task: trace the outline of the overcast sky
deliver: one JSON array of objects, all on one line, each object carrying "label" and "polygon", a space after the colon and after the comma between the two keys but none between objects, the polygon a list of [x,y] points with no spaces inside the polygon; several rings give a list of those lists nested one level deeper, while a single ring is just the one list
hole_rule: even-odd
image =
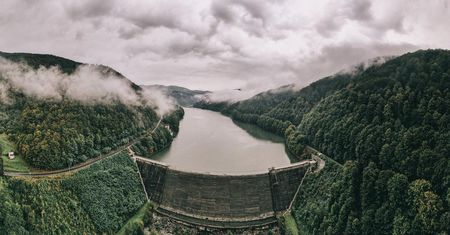
[{"label": "overcast sky", "polygon": [[423,48],[450,48],[450,0],[353,0],[312,1],[308,0],[231,0],[211,1],[207,0],[117,1],[95,0],[91,1],[75,0],[54,1],[50,0],[0,0],[0,50],[8,52],[28,52],[53,54],[84,62],[111,66],[138,84],[153,84],[178,85],[190,88],[215,90],[239,88],[256,89],[267,89],[290,83],[306,84],[350,66],[377,56],[396,55]]}]

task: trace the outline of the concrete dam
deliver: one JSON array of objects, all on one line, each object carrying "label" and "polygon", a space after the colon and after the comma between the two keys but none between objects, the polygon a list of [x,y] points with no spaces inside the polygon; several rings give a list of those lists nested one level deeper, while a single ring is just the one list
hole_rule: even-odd
[{"label": "concrete dam", "polygon": [[189,172],[172,169],[167,164],[139,157],[134,157],[140,172],[149,200],[158,205],[157,212],[163,215],[185,223],[200,226],[220,228],[242,228],[266,225],[277,222],[276,213],[286,210],[290,207],[302,180],[308,170],[316,168],[317,162],[313,160],[308,160],[292,164],[286,167],[272,168],[263,173],[248,175],[219,175]]}]

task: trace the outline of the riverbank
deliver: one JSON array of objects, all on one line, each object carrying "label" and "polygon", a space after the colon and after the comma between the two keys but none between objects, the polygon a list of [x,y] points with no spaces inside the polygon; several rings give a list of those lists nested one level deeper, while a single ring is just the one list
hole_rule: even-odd
[{"label": "riverbank", "polygon": [[185,114],[184,118],[180,123],[180,130],[177,136],[173,141],[170,147],[163,151],[152,156],[151,159],[166,163],[172,167],[180,170],[194,172],[224,174],[249,174],[267,171],[268,168],[275,167],[280,167],[289,165],[291,161],[285,149],[283,138],[277,136],[262,130],[253,126],[247,126],[244,128],[236,123],[228,117],[212,111],[193,108],[185,108]]}]

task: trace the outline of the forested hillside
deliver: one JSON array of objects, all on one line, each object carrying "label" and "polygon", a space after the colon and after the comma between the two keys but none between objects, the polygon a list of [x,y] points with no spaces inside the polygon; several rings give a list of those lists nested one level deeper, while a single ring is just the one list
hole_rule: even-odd
[{"label": "forested hillside", "polygon": [[184,109],[180,108],[165,117],[163,121],[167,125],[160,125],[152,134],[147,136],[143,138],[138,142],[132,146],[132,150],[139,156],[150,157],[154,154],[170,146],[173,140],[179,132],[179,125],[180,121],[184,116]]},{"label": "forested hillside", "polygon": [[9,60],[16,62],[21,62],[25,63],[35,69],[37,69],[41,66],[48,68],[52,66],[56,66],[60,68],[64,73],[73,73],[81,63],[75,61],[60,57],[52,55],[37,54],[25,53],[12,53],[0,52],[0,56]]},{"label": "forested hillside", "polygon": [[[31,167],[42,169],[67,168],[91,158],[101,156],[129,143],[137,138],[148,136],[134,146],[141,146],[142,141],[146,144],[142,151],[146,152],[151,147],[157,150],[167,147],[178,132],[179,123],[184,113],[180,107],[171,107],[170,112],[160,113],[157,104],[147,97],[146,90],[136,85],[111,68],[95,65],[86,65],[56,56],[18,53],[0,53],[0,114],[0,132],[2,136],[0,147],[7,146],[3,151],[17,150],[16,159],[23,157]],[[135,165],[125,151],[95,163],[84,169],[54,177],[33,178],[29,177],[0,177],[0,234],[115,234],[147,201]],[[132,226],[133,232],[141,231],[144,225]],[[12,160],[4,158],[8,163],[12,164]]]},{"label": "forested hillside", "polygon": [[28,179],[24,178],[0,178],[0,234],[115,234],[125,223],[146,201],[145,194],[142,187],[134,164],[125,152],[94,164],[89,168],[81,170],[73,175],[61,178]]},{"label": "forested hillside", "polygon": [[283,135],[286,128],[293,124],[298,125],[301,121],[304,114],[310,111],[312,107],[320,101],[324,97],[344,87],[354,78],[355,74],[339,74],[334,76],[325,78],[314,83],[300,90],[295,90],[295,86],[287,86],[265,92],[257,95],[249,99],[231,104],[226,102],[214,103],[210,103],[202,101],[198,102],[194,107],[205,108],[221,112],[232,117],[233,119],[241,121],[255,124],[266,130]]},{"label": "forested hillside", "polygon": [[[46,169],[55,169],[68,167],[104,153],[125,144],[154,127],[160,118],[155,111],[155,107],[151,105],[140,105],[138,100],[133,103],[127,103],[128,96],[137,99],[143,99],[142,89],[124,77],[119,73],[105,66],[89,66],[84,73],[78,69],[82,64],[74,61],[50,55],[42,55],[18,53],[0,53],[0,56],[20,64],[20,69],[29,69],[21,64],[29,66],[37,72],[31,71],[22,77],[18,76],[8,80],[7,76],[0,73],[0,88],[4,88],[0,97],[0,131],[8,134],[10,139],[17,145],[17,150],[32,167]],[[36,86],[21,83],[21,79],[31,82],[43,80],[43,89]],[[80,75],[70,77],[67,82],[56,83],[55,78],[72,75],[80,72]],[[101,87],[103,79],[109,79],[104,83],[111,84],[110,91]],[[70,93],[70,83],[79,86],[75,91],[81,94]],[[51,92],[54,82],[58,93],[56,99]],[[97,95],[96,100],[90,101],[88,96],[93,94]],[[9,71],[11,64],[3,65],[3,70]],[[39,91],[39,93],[26,93],[31,89]],[[77,99],[70,98],[70,94],[77,95]],[[118,93],[119,88],[127,92]],[[34,76],[30,78],[26,76],[30,73]],[[114,97],[114,92],[121,96]],[[91,69],[96,76],[91,75]],[[82,79],[78,84],[76,79]]]},{"label": "forested hillside", "polygon": [[120,104],[114,105],[83,105],[72,101],[56,102],[31,101],[27,99],[23,107],[17,108],[21,111],[16,119],[11,120],[11,125],[7,131],[18,146],[18,150],[32,166],[43,168],[64,168],[110,151],[115,148],[127,143],[135,137],[139,136],[152,127],[159,120],[153,110],[138,107],[132,108]]},{"label": "forested hillside", "polygon": [[[324,193],[316,184],[329,184],[330,177],[320,177],[312,184],[305,184],[322,197],[311,196],[308,200],[298,201],[298,206],[294,213],[301,231],[314,234],[436,234],[450,233],[450,112],[450,52],[443,50],[427,50],[407,54],[388,61],[381,65],[375,65],[355,73],[338,75],[318,81],[299,91],[284,92],[277,94],[265,93],[245,101],[229,104],[212,105],[216,109],[230,115],[236,119],[251,122],[281,135],[293,123],[297,128],[296,132],[291,129],[286,133],[290,135],[295,134],[294,142],[289,145],[309,144],[344,165],[339,177],[332,177],[333,183],[329,193]],[[206,107],[212,106],[204,103],[199,106]]]}]

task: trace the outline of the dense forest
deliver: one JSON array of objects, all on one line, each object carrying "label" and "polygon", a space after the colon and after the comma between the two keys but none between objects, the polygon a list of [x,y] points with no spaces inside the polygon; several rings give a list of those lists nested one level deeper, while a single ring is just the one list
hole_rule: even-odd
[{"label": "dense forest", "polygon": [[40,168],[65,168],[93,157],[96,157],[103,153],[107,153],[116,148],[129,142],[134,138],[143,134],[157,122],[158,118],[152,110],[139,107],[131,108],[121,104],[111,105],[85,105],[70,101],[58,102],[48,102],[36,100],[32,101],[27,99],[24,106],[19,108],[20,113],[17,119],[13,119],[10,126],[7,130],[11,138],[17,145],[18,150],[32,166]]},{"label": "dense forest", "polygon": [[159,126],[152,134],[144,137],[131,147],[134,153],[139,156],[150,157],[154,154],[163,150],[170,146],[173,140],[179,132],[179,124],[184,115],[184,110],[180,107],[169,115],[165,116],[163,120],[164,124]]},{"label": "dense forest", "polygon": [[134,164],[125,152],[113,157],[103,160],[77,172],[73,175],[60,178],[28,179],[24,178],[12,178],[0,177],[0,230],[0,234],[85,234],[104,233],[111,234],[117,232],[126,222],[146,201],[144,192]]},{"label": "dense forest", "polygon": [[[159,119],[153,107],[123,104],[120,100],[107,103],[83,103],[79,101],[69,99],[57,100],[48,99],[27,95],[11,86],[9,90],[9,102],[0,102],[0,131],[8,134],[10,139],[17,145],[17,150],[32,167],[44,169],[56,169],[65,168],[84,161],[90,158],[99,156],[127,143],[145,133],[155,126]],[[35,69],[43,67],[48,68],[55,66],[63,72],[69,74],[75,72],[80,63],[50,55],[43,55],[16,53],[0,53],[0,56],[13,61],[26,64]],[[105,66],[97,66],[103,74],[113,74],[127,83],[138,96],[140,87],[127,80],[119,73]],[[0,74],[0,80],[3,84],[7,82]]]},{"label": "dense forest", "polygon": [[[258,125],[262,128],[285,137],[287,149],[299,157],[306,145],[313,146],[325,154],[326,167],[321,171],[307,175],[292,212],[300,232],[309,234],[450,234],[450,52],[443,50],[426,50],[407,54],[367,68],[361,66],[352,71],[324,78],[300,90],[290,86],[262,93],[250,99],[234,103],[216,103],[200,102],[195,106],[219,111],[237,120]],[[0,233],[22,234],[85,233],[115,233],[145,203],[145,197],[135,167],[125,153],[97,163],[70,176],[51,179],[0,178]],[[0,132],[5,132],[16,145],[19,152],[31,166],[48,169],[63,168],[110,151],[129,142],[155,126],[160,119],[151,107],[130,106],[117,102],[106,104],[86,104],[68,99],[57,101],[29,97],[17,90],[10,89],[11,102],[0,105]],[[163,118],[162,123],[152,134],[136,143],[132,148],[138,155],[148,156],[167,147],[178,133],[179,123],[185,112],[180,108]],[[34,68],[41,66],[58,66],[65,73],[72,73],[80,63],[51,56],[2,53],[6,58],[27,63]],[[141,89],[130,82],[131,87],[137,92]],[[114,73],[111,69],[104,68],[107,73]]]},{"label": "dense forest", "polygon": [[[181,107],[176,107],[171,113],[157,114],[155,105],[125,104],[118,99],[105,102],[83,102],[64,97],[60,100],[26,94],[12,85],[1,73],[0,84],[8,88],[6,100],[4,95],[0,96],[0,132],[7,142],[7,149],[0,149],[2,152],[16,149],[19,155],[33,168],[46,169],[57,169],[70,167],[76,164],[101,155],[128,144],[137,138],[143,138],[132,147],[142,151],[144,155],[149,155],[150,150],[158,151],[169,146],[179,129],[179,123],[185,113]],[[149,223],[151,204],[146,203],[146,198],[134,163],[125,151],[102,160],[76,172],[49,178],[0,177],[0,234],[114,234],[120,231],[124,234],[142,234],[144,223]],[[17,63],[25,64],[35,70],[56,68],[66,74],[76,73],[81,63],[55,56],[18,53],[4,53],[0,52],[0,56]],[[95,68],[103,74],[124,80],[135,96],[141,98],[144,92],[140,87],[128,80],[119,73],[105,66],[96,65]],[[2,159],[0,157],[0,176],[3,174]]]},{"label": "dense forest", "polygon": [[[235,103],[199,103],[198,107],[209,108],[231,116],[235,119],[252,123],[278,134],[286,133],[287,148],[295,152],[297,144],[308,144],[318,149],[342,165],[340,169],[328,167],[321,174],[312,176],[302,191],[309,196],[298,199],[294,215],[302,232],[315,234],[450,234],[450,112],[450,52],[443,50],[426,50],[407,54],[390,60],[380,65],[374,65],[345,74],[340,74],[320,80],[298,91],[284,89],[262,93],[248,100]],[[330,187],[321,188],[322,184]]]},{"label": "dense forest", "polygon": [[194,107],[209,109],[222,112],[223,114],[231,116],[233,119],[241,121],[255,124],[266,130],[283,135],[286,128],[292,124],[297,125],[301,122],[304,114],[310,111],[312,107],[318,103],[323,98],[344,87],[358,74],[363,70],[358,67],[354,74],[340,74],[319,80],[300,90],[295,90],[295,86],[285,86],[259,94],[247,100],[234,103],[222,102],[215,102],[211,103],[203,101],[196,103]]}]

